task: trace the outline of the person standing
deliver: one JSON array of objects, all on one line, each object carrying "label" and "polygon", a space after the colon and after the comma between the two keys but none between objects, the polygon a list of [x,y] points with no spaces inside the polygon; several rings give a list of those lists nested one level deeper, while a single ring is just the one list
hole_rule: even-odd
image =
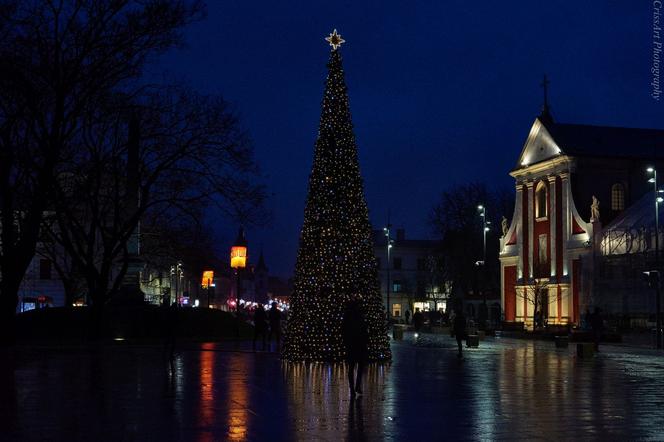
[{"label": "person standing", "polygon": [[270,309],[269,314],[269,322],[270,330],[268,340],[271,347],[272,340],[272,336],[275,335],[277,347],[276,347],[278,352],[280,348],[281,336],[281,312],[278,310],[276,302],[273,302]]},{"label": "person standing", "polygon": [[265,351],[266,347],[267,330],[268,326],[267,321],[267,315],[264,308],[262,304],[258,304],[254,312],[254,327],[253,348],[255,351],[256,347],[256,341],[259,336],[262,338],[262,350]]},{"label": "person standing", "polygon": [[422,313],[420,312],[419,308],[416,308],[416,310],[413,316],[413,323],[415,331],[420,331],[424,322],[424,317]]},{"label": "person standing", "polygon": [[406,324],[409,324],[410,322],[411,313],[409,309],[407,309],[405,313],[405,316]]},{"label": "person standing", "polygon": [[459,359],[463,357],[462,352],[462,342],[466,335],[466,319],[461,308],[458,313],[454,316],[453,329],[458,347],[458,354],[457,356]]},{"label": "person standing", "polygon": [[351,398],[362,394],[362,376],[364,368],[368,359],[368,341],[369,339],[367,323],[363,313],[360,301],[357,297],[347,303],[343,318],[342,327],[342,332],[344,344],[346,351],[346,359]]}]

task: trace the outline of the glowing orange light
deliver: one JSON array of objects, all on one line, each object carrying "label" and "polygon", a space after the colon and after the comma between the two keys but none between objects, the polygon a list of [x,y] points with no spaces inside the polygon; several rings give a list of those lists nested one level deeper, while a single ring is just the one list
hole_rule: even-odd
[{"label": "glowing orange light", "polygon": [[247,250],[247,246],[233,246],[231,248],[230,259],[232,268],[246,268]]},{"label": "glowing orange light", "polygon": [[203,273],[201,286],[204,288],[208,288],[208,284],[212,284],[214,279],[214,271],[210,270],[204,270]]}]

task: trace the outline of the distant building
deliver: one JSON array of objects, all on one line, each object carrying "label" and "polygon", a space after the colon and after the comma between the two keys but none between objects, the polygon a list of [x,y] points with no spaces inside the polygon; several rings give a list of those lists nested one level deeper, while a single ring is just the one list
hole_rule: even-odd
[{"label": "distant building", "polygon": [[644,280],[642,273],[653,267],[655,196],[652,183],[648,183],[647,167],[654,167],[664,172],[664,131],[555,123],[546,108],[542,115],[535,120],[514,169],[510,173],[516,184],[516,204],[511,222],[500,242],[501,284],[501,304],[505,321],[533,324],[535,303],[548,324],[580,324],[584,310],[598,306],[611,315],[631,315],[643,317],[654,311],[654,296]]},{"label": "distant building", "polygon": [[22,312],[38,308],[61,306],[65,305],[65,291],[63,283],[59,276],[51,259],[36,255],[32,260],[21,283],[18,293],[19,299],[18,301],[17,312]]},{"label": "distant building", "polygon": [[[383,230],[377,230],[373,231],[374,251],[378,266],[381,291],[384,304],[389,311],[389,315],[395,320],[405,320],[405,312],[410,310],[411,316],[417,309],[421,311],[438,310],[446,311],[449,297],[449,286],[441,278],[436,265],[436,257],[440,242],[432,240],[407,239],[405,229],[397,229],[390,252],[390,261],[387,260],[387,239]],[[389,265],[389,308],[387,299],[388,293],[387,287],[388,267]]]}]

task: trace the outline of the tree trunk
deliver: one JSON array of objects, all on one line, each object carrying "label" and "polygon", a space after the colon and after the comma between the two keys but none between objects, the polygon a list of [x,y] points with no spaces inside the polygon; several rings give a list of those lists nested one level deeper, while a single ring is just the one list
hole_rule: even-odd
[{"label": "tree trunk", "polygon": [[18,303],[18,291],[20,284],[22,278],[18,279],[14,274],[8,277],[4,276],[0,283],[0,346],[10,346],[14,345],[16,338],[16,310]]}]

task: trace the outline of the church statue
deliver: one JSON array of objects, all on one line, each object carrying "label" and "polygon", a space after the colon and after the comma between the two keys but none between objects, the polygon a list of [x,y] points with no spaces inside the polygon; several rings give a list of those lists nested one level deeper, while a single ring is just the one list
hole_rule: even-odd
[{"label": "church statue", "polygon": [[599,206],[600,204],[598,199],[593,195],[592,197],[591,214],[591,222],[598,221],[600,220],[600,215]]},{"label": "church statue", "polygon": [[508,222],[507,218],[504,215],[502,218],[501,224],[503,237],[505,237],[509,229]]}]

